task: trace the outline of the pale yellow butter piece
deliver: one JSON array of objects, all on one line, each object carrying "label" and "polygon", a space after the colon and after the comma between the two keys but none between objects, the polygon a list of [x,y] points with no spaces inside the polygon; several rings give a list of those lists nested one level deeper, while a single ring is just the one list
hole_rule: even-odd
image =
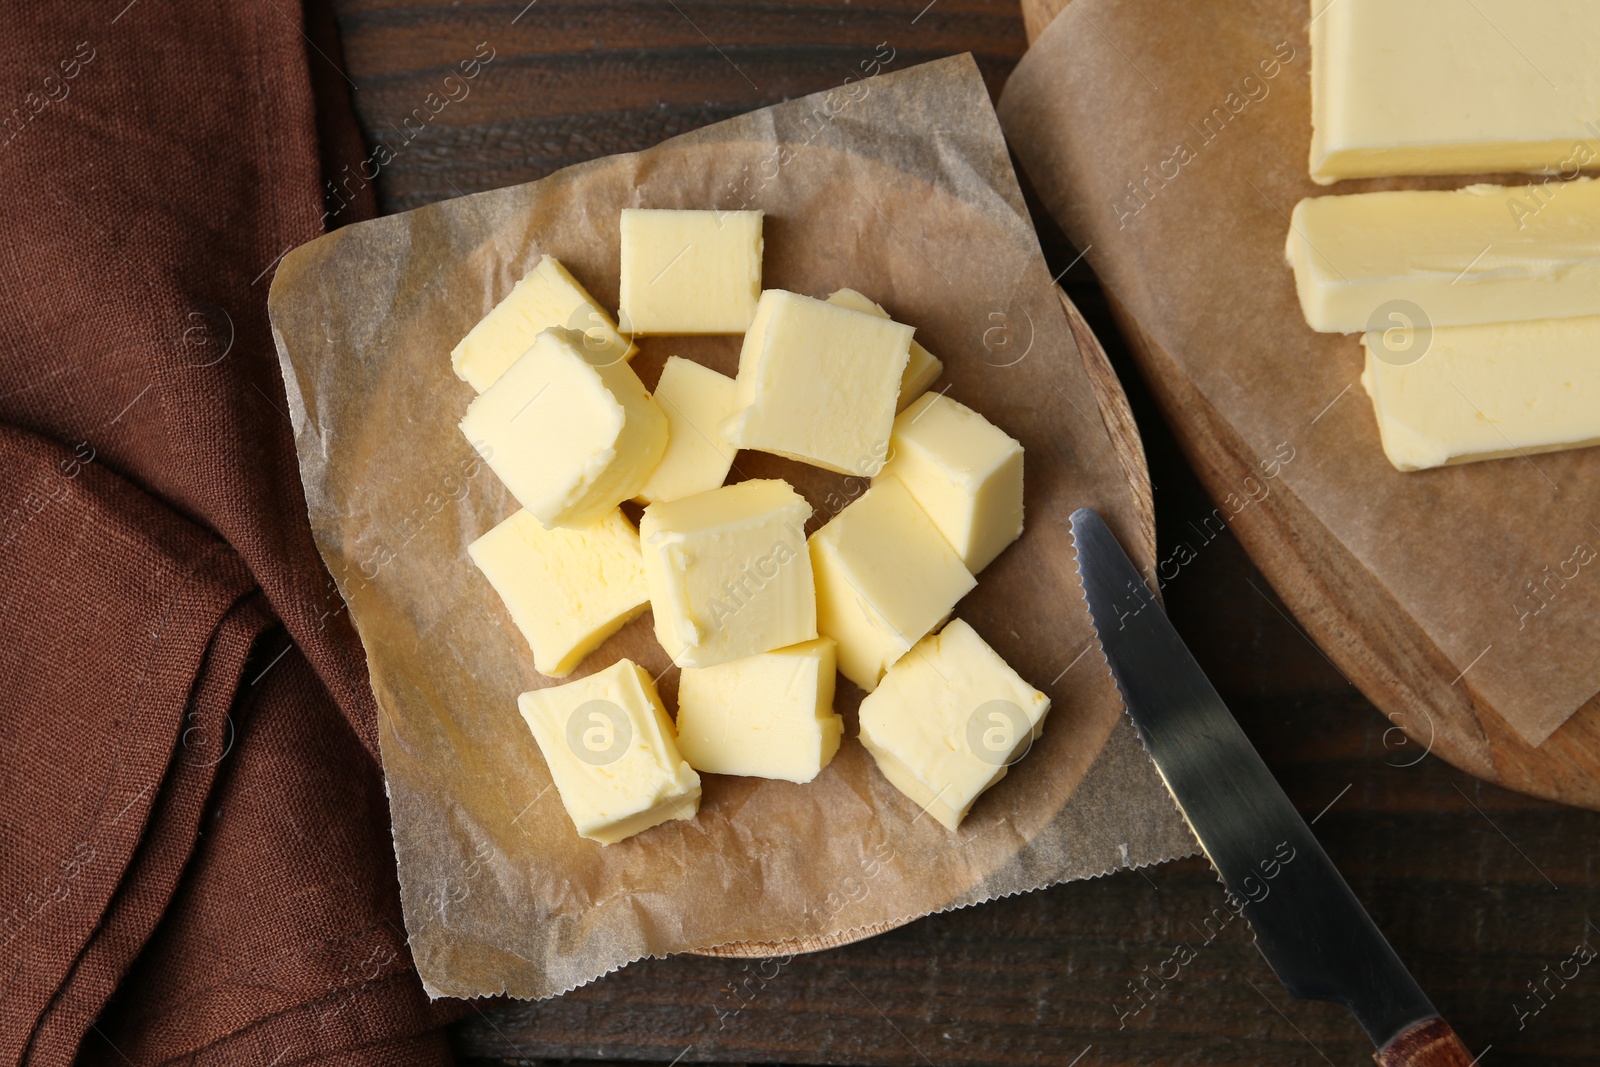
[{"label": "pale yellow butter piece", "polygon": [[908,360],[912,328],[891,320],[781,290],[762,292],[754,320],[744,338],[737,377],[739,411],[728,420],[723,433],[735,446],[769,452],[845,474],[870,477],[882,469],[903,373]]},{"label": "pale yellow butter piece", "polygon": [[1303,199],[1294,209],[1286,247],[1303,312],[1312,329],[1325,332],[1363,332],[1373,327],[1375,317],[1390,326],[1389,313],[1422,317],[1434,327],[1600,314],[1600,181],[1577,179],[1544,188],[1539,202],[1527,188],[1480,185],[1445,191],[1390,191]]},{"label": "pale yellow butter piece", "polygon": [[556,258],[546,254],[451,352],[454,372],[481,394],[532,345],[538,334],[551,326],[582,331],[584,348],[594,362],[632,359],[637,347],[620,335],[611,319]]},{"label": "pale yellow butter piece", "polygon": [[668,420],[669,434],[666,453],[636,498],[645,503],[671,500],[717,488],[724,483],[737,449],[722,436],[721,427],[736,406],[736,381],[682,357],[672,356],[667,359],[653,396]]},{"label": "pale yellow butter piece", "polygon": [[527,352],[469,406],[460,429],[521,505],[544,525],[582,529],[599,521],[621,502],[635,496],[666,452],[667,420],[627,362],[593,363],[584,356],[581,333],[553,327],[539,334]]},{"label": "pale yellow butter piece", "polygon": [[1600,68],[1594,43],[1600,39],[1600,7],[1589,0],[1311,0],[1312,123],[1311,176],[1319,182],[1374,176],[1548,171],[1571,174],[1600,160]]},{"label": "pale yellow butter piece", "polygon": [[519,708],[547,762],[554,784],[579,836],[605,844],[615,843],[666,821],[695,817],[701,794],[700,778],[680,755],[671,724],[650,675],[626,658],[605,670],[559,686],[525,692],[518,699]]},{"label": "pale yellow butter piece", "polygon": [[583,530],[547,529],[523,509],[516,512],[468,546],[470,556],[500,596],[512,618],[531,646],[537,671],[551,677],[566,677],[595,647],[649,607],[638,534],[626,517],[615,509],[594,526]]},{"label": "pale yellow butter piece", "polygon": [[1022,534],[1023,524],[1023,450],[1021,444],[971,409],[939,393],[926,393],[895,419],[890,458],[880,477],[897,476],[944,536],[970,572],[977,574]]},{"label": "pale yellow butter piece", "polygon": [[949,615],[957,601],[977,583],[938,529],[897,478],[881,478],[810,538],[811,564],[816,576],[818,630],[838,642],[839,670],[867,693],[874,690],[890,666]]},{"label": "pale yellow butter piece", "polygon": [[1385,454],[1397,469],[1406,471],[1600,444],[1600,316],[1434,329],[1419,360],[1404,366],[1377,357],[1388,354],[1382,335],[1369,333],[1363,339],[1367,359],[1362,381],[1373,402]]},{"label": "pale yellow butter piece", "polygon": [[834,758],[843,732],[843,718],[833,711],[836,668],[835,642],[826,637],[710,667],[681,671],[676,725],[679,747],[685,758],[696,771],[809,782]]},{"label": "pale yellow butter piece", "polygon": [[[897,400],[897,410],[903,410],[914,400],[929,388],[942,372],[943,364],[914,339],[910,343],[907,364],[903,372]],[[844,288],[829,295],[827,302],[882,318],[891,317],[885,309],[856,290]]]},{"label": "pale yellow butter piece", "polygon": [[646,578],[658,641],[679,667],[707,667],[817,638],[816,601],[804,530],[813,508],[784,480],[752,480],[645,508],[640,528]]},{"label": "pale yellow butter piece", "polygon": [[761,211],[728,211],[624,209],[621,214],[621,265],[619,322],[624,332],[639,334],[720,334],[744,332],[752,320],[760,291],[763,244]]},{"label": "pale yellow butter piece", "polygon": [[956,618],[939,633],[925,638],[889,670],[882,683],[860,705],[860,739],[888,781],[949,830],[956,830],[978,796],[1001,779],[1041,733],[1051,700],[1028,684],[964,621]]}]

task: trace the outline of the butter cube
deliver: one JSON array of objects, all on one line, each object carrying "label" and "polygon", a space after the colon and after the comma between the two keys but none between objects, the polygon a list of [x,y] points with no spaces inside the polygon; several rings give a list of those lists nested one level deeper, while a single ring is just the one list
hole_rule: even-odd
[{"label": "butter cube", "polygon": [[1373,401],[1385,454],[1395,468],[1404,471],[1600,444],[1600,316],[1433,329],[1426,352],[1417,361],[1400,366],[1388,359],[1381,334],[1364,336],[1367,359],[1362,382]]},{"label": "butter cube", "polygon": [[532,345],[539,333],[552,326],[582,331],[585,350],[595,362],[632,359],[637,347],[620,335],[611,319],[557,259],[546,254],[451,352],[454,372],[481,394]]},{"label": "butter cube", "polygon": [[523,507],[544,525],[581,529],[598,522],[621,502],[637,494],[667,449],[667,420],[627,362],[591,363],[582,348],[583,334],[554,327],[539,334],[528,351],[470,405],[460,425],[463,433]]},{"label": "butter cube", "polygon": [[469,545],[468,553],[499,595],[532,648],[536,670],[550,677],[566,677],[595,647],[649,607],[638,534],[625,516],[615,509],[594,526],[584,530],[546,529],[529,513],[521,509]]},{"label": "butter cube", "polygon": [[1577,178],[1541,191],[1478,184],[1455,190],[1401,190],[1306,198],[1294,208],[1286,249],[1304,316],[1314,331],[1351,332],[1412,325],[1410,318],[1435,327],[1600,314],[1600,182]]},{"label": "butter cube", "polygon": [[626,658],[605,670],[559,686],[525,692],[518,697],[519,708],[547,762],[554,784],[579,836],[605,844],[614,843],[669,820],[694,818],[701,795],[700,778],[679,753],[671,724],[650,675]]},{"label": "butter cube", "polygon": [[838,642],[839,670],[867,693],[875,689],[889,667],[950,614],[956,602],[977,584],[939,530],[898,478],[881,478],[810,538],[811,564],[816,576],[818,630]]},{"label": "butter cube", "polygon": [[1600,66],[1595,63],[1594,42],[1600,38],[1600,7],[1585,0],[1379,0],[1312,0],[1310,30],[1312,53],[1312,177],[1322,184],[1348,178],[1402,175],[1525,172],[1575,173],[1600,161],[1600,137],[1592,123],[1600,113]]},{"label": "butter cube", "polygon": [[[903,410],[914,400],[929,388],[942,372],[943,364],[914,339],[910,343],[908,361],[902,377],[897,400],[897,410]],[[830,295],[827,302],[881,318],[889,318],[889,312],[854,289],[843,288]]]},{"label": "butter cube", "polygon": [[723,433],[736,446],[766,451],[845,474],[870,477],[882,469],[900,385],[909,356],[912,328],[891,320],[780,290],[763,292],[741,350],[737,380],[739,412],[729,419]]},{"label": "butter cube", "polygon": [[763,244],[762,211],[660,210],[624,209],[621,214],[621,265],[619,321],[624,331],[639,334],[721,334],[742,332],[750,325],[760,291]]},{"label": "butter cube", "polygon": [[895,419],[889,460],[880,477],[897,476],[973,574],[977,574],[1022,534],[1023,525],[1023,450],[1021,444],[971,409],[938,393],[926,393]]},{"label": "butter cube", "polygon": [[683,670],[679,682],[677,729],[679,747],[688,763],[698,771],[804,782],[813,780],[837,753],[843,729],[843,718],[832,710],[836,669],[835,642],[826,637],[710,667]]},{"label": "butter cube", "polygon": [[1027,684],[964,620],[951,620],[940,634],[928,636],[889,670],[881,685],[860,704],[860,739],[890,783],[951,831],[957,828],[978,796],[1000,780],[1040,734],[1051,700]]},{"label": "butter cube", "polygon": [[721,427],[736,406],[736,384],[734,380],[687,359],[672,355],[666,362],[653,396],[667,418],[669,431],[666,453],[636,498],[645,503],[671,500],[720,487],[726,478],[737,449],[722,436]]},{"label": "butter cube", "polygon": [[646,507],[640,526],[646,578],[658,641],[679,667],[708,667],[817,638],[816,601],[804,528],[813,508],[783,480],[753,480]]}]

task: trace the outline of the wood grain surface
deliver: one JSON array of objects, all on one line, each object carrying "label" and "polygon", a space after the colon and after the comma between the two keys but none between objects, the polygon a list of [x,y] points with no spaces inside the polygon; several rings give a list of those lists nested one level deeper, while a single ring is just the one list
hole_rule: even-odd
[{"label": "wood grain surface", "polygon": [[[452,1035],[466,1063],[1063,1064],[1371,1064],[1371,1048],[1342,1008],[1289,1000],[1239,923],[1205,922],[1223,903],[1219,883],[1201,860],[1069,885],[921,921],[865,942],[784,962],[683,957],[638,964],[557,1000],[534,1004],[478,1003]],[[1035,214],[1048,260],[1109,351],[1143,433],[1154,486],[1160,559],[1184,545],[1195,555],[1166,588],[1170,615],[1355,890],[1483,1066],[1594,1063],[1600,1043],[1600,960],[1581,946],[1600,946],[1600,816],[1489,787],[1448,766],[1399,733],[1309,641],[1231,535],[1208,533],[1211,504],[1138,377],[1092,276],[1046,217]],[[882,42],[895,50],[889,69],[972,50],[995,92],[1026,44],[1018,6],[967,1],[743,3],[599,2],[420,3],[415,0],[336,0],[346,53],[321,59],[347,76],[369,139],[397,128],[482,41],[495,51],[468,95],[435,113],[377,177],[381,205],[390,211],[540,176],[574,161],[646,146],[685,129],[837,83]],[[1186,966],[1171,963],[1180,942],[1196,950]]]}]

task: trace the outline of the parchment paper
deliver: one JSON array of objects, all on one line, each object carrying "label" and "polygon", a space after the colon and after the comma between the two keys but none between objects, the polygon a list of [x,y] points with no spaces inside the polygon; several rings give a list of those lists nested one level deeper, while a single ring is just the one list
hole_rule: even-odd
[{"label": "parchment paper", "polygon": [[[1026,214],[985,88],[969,56],[857,82],[683,135],[646,152],[597,160],[536,181],[346,228],[290,253],[278,269],[270,301],[314,532],[365,644],[382,717],[381,741],[410,946],[431,995],[550,997],[639,958],[741,941],[844,940],[851,931],[1194,851],[1192,841],[1131,732],[1091,635],[1074,568],[1066,517],[1080,504],[1100,508],[1148,569],[1150,553],[1134,540],[1135,513]],[[957,610],[1054,704],[1042,740],[952,836],[886,783],[856,740],[858,692],[841,678],[837,705],[847,718],[846,742],[823,775],[806,785],[705,774],[701,813],[605,848],[577,837],[514,701],[520,691],[548,684],[494,593],[468,560],[464,547],[517,506],[456,430],[472,391],[450,372],[449,349],[544,252],[557,255],[606,307],[616,307],[621,207],[737,208],[766,210],[765,284],[820,296],[849,285],[882,302],[946,363],[941,383],[1025,444],[1027,530]],[[817,507],[813,529],[866,487],[862,483],[758,453],[739,452],[732,478],[787,476]],[[678,680],[644,616],[590,655],[574,678],[629,656],[656,675],[670,708]],[[740,339],[644,339],[635,366],[652,387],[667,355],[680,353],[732,374]]]},{"label": "parchment paper", "polygon": [[1402,474],[1384,460],[1369,399],[1357,382],[1363,357],[1358,338],[1314,333],[1304,324],[1283,252],[1290,210],[1303,196],[1410,187],[1452,188],[1482,179],[1526,184],[1528,176],[1344,182],[1331,189],[1313,184],[1306,171],[1310,137],[1309,5],[1302,0],[1202,0],[1177,6],[1148,0],[1074,0],[1037,40],[1009,81],[999,108],[1007,135],[1040,195],[1109,288],[1258,455],[1271,458],[1284,442],[1296,457],[1281,468],[1284,481],[1384,586],[1461,672],[1460,680],[1536,746],[1600,690],[1600,566],[1580,564],[1600,547],[1600,449],[1548,454]]}]

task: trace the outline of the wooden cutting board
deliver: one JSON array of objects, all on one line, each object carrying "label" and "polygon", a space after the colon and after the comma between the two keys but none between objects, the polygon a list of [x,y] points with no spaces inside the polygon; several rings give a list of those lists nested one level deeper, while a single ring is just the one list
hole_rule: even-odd
[{"label": "wooden cutting board", "polygon": [[[1404,765],[1430,752],[1473,775],[1511,789],[1571,804],[1600,810],[1600,696],[1590,700],[1537,749],[1521,739],[1492,708],[1479,705],[1457,681],[1461,673],[1348,550],[1286,486],[1233,519],[1232,527],[1240,542],[1303,627],[1344,674],[1390,719],[1395,728],[1392,762]],[[1255,470],[1256,459],[1232,426],[1205,400],[1171,355],[1154,342],[1109,292],[1111,309],[1148,385],[1192,467],[1213,497],[1219,500]],[[1072,0],[1021,0],[1026,31],[1030,44]]]}]

